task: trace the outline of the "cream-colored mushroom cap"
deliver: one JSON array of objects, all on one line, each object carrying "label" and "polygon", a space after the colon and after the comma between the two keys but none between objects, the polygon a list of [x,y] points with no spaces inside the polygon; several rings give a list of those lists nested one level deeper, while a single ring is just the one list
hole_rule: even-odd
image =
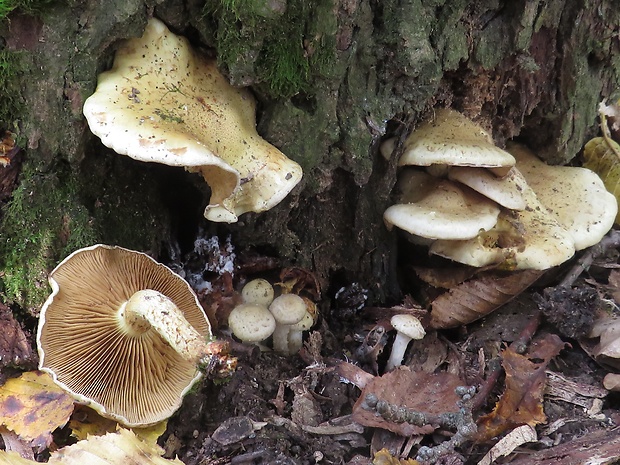
[{"label": "cream-colored mushroom cap", "polygon": [[151,327],[143,322],[133,327],[125,321],[124,314],[130,298],[147,290],[145,300],[164,298],[178,308],[187,323],[204,338],[211,338],[210,324],[193,291],[183,279],[145,254],[117,247],[96,245],[73,252],[50,273],[49,281],[53,291],[41,310],[37,339],[41,370],[48,372],[56,382],[80,402],[85,403],[103,415],[128,426],[144,426],[156,423],[171,416],[181,404],[183,396],[200,377],[196,364],[184,358]]},{"label": "cream-colored mushroom cap", "polygon": [[526,206],[526,202],[519,186],[515,181],[515,175],[512,169],[504,177],[498,177],[486,168],[462,167],[450,167],[448,174],[449,179],[462,183],[506,208],[514,210],[523,210]]},{"label": "cream-colored mushroom cap", "polygon": [[[421,124],[405,141],[403,154],[399,160],[399,165],[408,165],[429,166],[435,164],[457,166],[467,166],[496,168],[495,173],[506,174],[515,163],[514,157],[507,152],[495,146],[491,136],[481,127],[473,122],[457,111],[449,109],[438,109],[432,119]],[[385,145],[384,152],[389,149],[389,145]]]},{"label": "cream-colored mushroom cap", "polygon": [[515,182],[519,185],[527,204],[523,211],[512,211],[504,210],[500,213],[496,226],[472,239],[463,241],[435,241],[430,248],[430,252],[468,265],[480,267],[505,261],[505,267],[512,269],[527,269],[544,270],[563,263],[574,255],[575,250],[573,237],[540,202],[519,171],[515,169]]},{"label": "cream-colored mushroom cap", "polygon": [[[418,172],[414,175],[410,172],[405,174],[404,180],[399,182],[399,190],[404,193],[401,198],[403,203],[399,203],[388,208],[384,213],[384,221],[388,229],[395,226],[414,235],[432,239],[469,239],[478,235],[481,230],[489,230],[495,225],[500,209],[496,203],[466,187],[447,180],[436,179],[427,174]],[[417,187],[411,188],[406,185],[410,181]]]},{"label": "cream-colored mushroom cap", "polygon": [[540,201],[555,216],[559,222],[573,237],[576,250],[580,250],[598,243],[613,225],[618,208],[615,196],[607,191],[604,184],[597,174],[586,168],[563,166],[550,166],[540,160],[526,147],[513,143],[508,146],[508,150],[514,155],[517,161],[517,166]]},{"label": "cream-colored mushroom cap", "polygon": [[276,326],[276,322],[273,316],[266,306],[255,303],[247,303],[236,306],[229,315],[228,325],[235,336],[242,341],[247,342],[260,342],[265,340],[273,334]]},{"label": "cream-colored mushroom cap", "polygon": [[245,303],[254,303],[268,307],[274,299],[274,287],[266,280],[261,278],[257,278],[246,283],[242,289],[241,294]]},{"label": "cream-colored mushroom cap", "polygon": [[255,100],[247,90],[232,87],[218,70],[215,62],[192,50],[187,40],[171,33],[161,21],[151,18],[141,38],[127,40],[118,48],[112,69],[99,75],[97,91],[86,100],[83,111],[91,130],[109,148],[138,160],[183,167],[201,174],[211,188],[211,198],[204,215],[211,221],[235,222],[240,214],[251,211],[258,212],[268,210],[280,202],[302,178],[301,167],[259,136],[255,126]]}]

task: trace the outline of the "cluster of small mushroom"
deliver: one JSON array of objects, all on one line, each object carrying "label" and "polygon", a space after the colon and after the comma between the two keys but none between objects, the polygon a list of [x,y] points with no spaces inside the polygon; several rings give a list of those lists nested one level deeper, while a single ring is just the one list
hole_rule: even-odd
[{"label": "cluster of small mushroom", "polygon": [[275,294],[274,288],[267,280],[260,278],[249,282],[242,288],[242,295],[243,303],[235,307],[229,315],[228,324],[235,337],[244,342],[255,343],[261,343],[271,337],[274,351],[287,355],[292,355],[301,349],[303,341],[303,332],[309,330],[314,324],[315,313],[301,296],[290,293],[286,293],[274,298]]},{"label": "cluster of small mushroom", "polygon": [[[410,233],[411,240],[429,246],[430,253],[442,256],[467,265],[478,267],[497,265],[505,269],[529,269],[544,270],[560,264],[572,257],[576,251],[598,243],[612,226],[618,209],[615,197],[608,192],[600,178],[588,169],[574,167],[550,166],[542,162],[526,148],[514,143],[509,144],[506,151],[495,146],[491,137],[485,130],[454,110],[443,109],[437,111],[433,119],[424,123],[407,138],[399,162],[402,168],[397,184],[399,203],[388,208],[384,214],[384,221],[389,229],[395,226]],[[383,155],[389,157],[394,150],[395,140],[390,138],[381,147]]]}]

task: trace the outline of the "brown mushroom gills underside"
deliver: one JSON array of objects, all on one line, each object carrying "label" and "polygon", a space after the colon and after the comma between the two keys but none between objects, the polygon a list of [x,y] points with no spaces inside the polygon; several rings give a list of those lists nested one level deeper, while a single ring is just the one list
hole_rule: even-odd
[{"label": "brown mushroom gills underside", "polygon": [[206,337],[210,336],[210,326],[187,284],[178,276],[146,255],[119,248],[101,247],[86,253],[76,253],[53,271],[50,279],[58,284],[58,292],[49,298],[42,313],[45,323],[40,331],[39,340],[44,353],[41,358],[41,368],[53,372],[56,380],[70,390],[78,400],[89,404],[102,413],[130,426],[153,424],[170,416],[180,405],[182,396],[199,376],[195,365],[183,359],[152,329],[133,336],[119,326],[117,314],[119,307],[138,290],[147,288],[156,290],[167,296],[179,307],[190,324]]}]

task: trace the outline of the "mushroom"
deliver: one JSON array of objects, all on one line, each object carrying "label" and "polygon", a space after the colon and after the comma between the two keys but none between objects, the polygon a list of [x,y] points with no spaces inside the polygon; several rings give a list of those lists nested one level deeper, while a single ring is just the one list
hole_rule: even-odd
[{"label": "mushroom", "polygon": [[[399,166],[411,165],[422,166],[442,165],[486,167],[492,168],[495,173],[502,176],[506,174],[515,163],[514,157],[505,151],[494,145],[492,137],[481,127],[457,111],[449,109],[437,109],[433,118],[423,123],[407,137],[404,143],[404,151],[398,162]],[[393,151],[395,140],[390,138],[382,145],[381,150],[384,156]]]},{"label": "mushroom", "polygon": [[244,285],[241,292],[242,298],[246,303],[256,303],[268,307],[274,299],[274,290],[272,285],[267,280],[260,278],[249,281],[249,282]]},{"label": "mushroom", "polygon": [[52,376],[54,381],[80,402],[88,405],[104,416],[131,427],[152,425],[171,416],[181,404],[183,396],[201,376],[196,364],[210,353],[206,339],[212,338],[210,324],[195,294],[183,279],[145,254],[118,247],[96,245],[76,251],[63,260],[50,274],[49,281],[53,291],[41,310],[37,339],[40,361],[39,368]]},{"label": "mushroom", "polygon": [[289,344],[289,339],[291,332],[302,332],[292,326],[299,323],[305,318],[308,313],[306,304],[302,297],[295,294],[288,293],[281,295],[274,299],[269,308],[276,321],[276,327],[273,336],[273,347],[276,352],[288,355],[292,354]]},{"label": "mushroom", "polygon": [[261,212],[270,209],[281,201],[302,178],[301,167],[259,136],[255,126],[255,101],[249,91],[231,86],[217,69],[216,62],[192,50],[187,40],[171,33],[161,21],[151,17],[141,38],[129,39],[118,48],[112,69],[99,75],[97,90],[85,102],[83,111],[91,130],[107,147],[137,160],[179,166],[201,174],[211,188],[211,198],[204,215],[208,220],[235,223],[240,215],[248,211]]},{"label": "mushroom", "polygon": [[614,195],[607,191],[603,182],[597,174],[587,168],[564,166],[550,166],[543,162],[524,146],[512,142],[506,149],[517,159],[517,167],[542,204],[552,213],[573,238],[576,250],[581,250],[598,243],[613,225],[618,210],[617,201]]},{"label": "mushroom", "polygon": [[450,167],[448,174],[449,179],[460,182],[502,206],[508,209],[515,210],[522,210],[526,208],[526,203],[521,188],[515,180],[515,170],[511,169],[504,177],[497,177],[489,170],[484,168],[470,167]]},{"label": "mushroom", "polygon": [[388,229],[395,226],[417,236],[432,239],[468,239],[476,237],[481,230],[490,230],[496,223],[500,210],[496,203],[466,187],[447,180],[437,179],[423,172],[410,170],[399,181],[403,194],[400,198],[400,203],[390,206],[384,213],[384,220]]},{"label": "mushroom", "polygon": [[386,365],[386,371],[389,371],[402,364],[403,359],[407,348],[411,340],[418,340],[424,338],[426,333],[419,319],[409,314],[398,314],[393,316],[390,321],[391,325],[397,332],[388,361]]},{"label": "mushroom", "polygon": [[266,306],[255,303],[246,303],[236,306],[230,313],[228,319],[228,325],[235,336],[243,342],[256,343],[262,342],[272,335],[276,327],[276,321],[271,313]]},{"label": "mushroom", "polygon": [[504,210],[500,213],[497,224],[491,229],[480,234],[475,238],[460,241],[440,240],[434,242],[430,247],[430,252],[471,266],[480,267],[505,262],[502,268],[513,269],[529,269],[544,270],[563,263],[574,255],[575,247],[573,237],[542,204],[519,171],[515,169],[514,178],[526,202],[526,208],[520,211]]}]

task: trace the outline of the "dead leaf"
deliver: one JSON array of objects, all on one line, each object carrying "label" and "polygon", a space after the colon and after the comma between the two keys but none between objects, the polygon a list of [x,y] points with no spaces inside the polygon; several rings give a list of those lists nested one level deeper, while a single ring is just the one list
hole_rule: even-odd
[{"label": "dead leaf", "polygon": [[392,456],[388,450],[384,448],[378,451],[373,458],[372,465],[417,465],[420,463],[416,460],[412,459],[405,459],[401,460],[396,457]]},{"label": "dead leaf", "polygon": [[385,429],[404,436],[430,433],[437,428],[433,425],[417,426],[406,423],[397,423],[386,420],[376,415],[374,411],[363,408],[365,396],[373,393],[378,399],[386,401],[392,404],[428,414],[439,414],[459,411],[456,403],[461,399],[455,393],[456,387],[464,384],[457,376],[446,372],[433,373],[419,372],[413,372],[407,366],[402,366],[379,377],[375,377],[367,383],[353,408],[353,420],[365,426]]},{"label": "dead leaf", "polygon": [[14,318],[11,309],[0,303],[0,367],[4,367],[9,365],[16,366],[20,366],[33,362],[33,352],[29,343],[20,325]]},{"label": "dead leaf", "polygon": [[[105,418],[89,407],[82,405],[76,405],[72,416],[69,422],[69,426],[72,431],[71,435],[79,440],[87,439],[90,436],[102,436],[108,433],[115,432],[119,427],[118,423],[113,420]],[[157,442],[157,439],[165,432],[167,425],[167,419],[154,425],[144,428],[131,428],[138,437],[148,442]]]},{"label": "dead leaf", "polygon": [[60,387],[55,384],[49,375],[40,371],[25,372],[20,377],[9,379],[0,389],[0,423],[15,432],[23,439],[30,441],[32,447],[40,451],[47,447],[52,441],[51,433],[57,428],[66,425],[73,410],[73,400]]},{"label": "dead leaf", "polygon": [[[484,441],[500,435],[509,430],[525,424],[532,426],[545,422],[546,418],[543,409],[543,397],[546,380],[545,370],[548,363],[554,357],[564,348],[565,344],[555,335],[548,334],[543,338],[532,343],[528,356],[520,355],[510,348],[505,349],[502,354],[502,362],[506,375],[506,385],[505,390],[492,412],[478,419],[478,441]],[[536,362],[532,360],[541,360]]]},{"label": "dead leaf", "polygon": [[321,295],[321,291],[319,282],[315,275],[310,271],[306,269],[297,267],[289,267],[282,270],[279,277],[280,281],[275,284],[280,286],[282,290],[282,293],[293,293],[299,295],[306,295],[314,301],[320,300]]},{"label": "dead leaf", "polygon": [[[130,430],[122,429],[115,433],[109,433],[104,436],[95,436],[59,450],[52,453],[48,464],[53,465],[117,465],[121,464],[148,465],[185,465],[178,459],[169,460],[162,457],[164,450],[154,442],[148,442],[140,438]],[[38,463],[20,457],[12,452],[0,451],[0,463],[10,465],[30,465]]]},{"label": "dead leaf", "polygon": [[477,465],[490,465],[495,462],[498,458],[506,456],[513,452],[518,447],[526,443],[538,441],[537,434],[535,429],[529,425],[523,425],[517,428],[516,428],[494,445]]},{"label": "dead leaf", "polygon": [[476,278],[465,282],[451,289],[434,300],[432,306],[430,327],[437,329],[451,328],[470,323],[488,314],[515,297],[534,283],[544,272],[536,270],[525,270],[506,274],[499,274],[495,272],[480,273]]}]

